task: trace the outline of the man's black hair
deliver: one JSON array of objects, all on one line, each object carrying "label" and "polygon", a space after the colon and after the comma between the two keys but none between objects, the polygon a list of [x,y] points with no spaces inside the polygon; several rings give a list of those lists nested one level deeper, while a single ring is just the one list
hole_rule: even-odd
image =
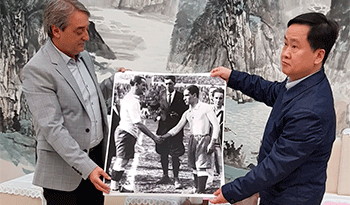
[{"label": "man's black hair", "polygon": [[324,64],[338,36],[339,28],[338,23],[331,19],[329,19],[321,13],[312,12],[308,13],[302,14],[292,19],[287,23],[288,27],[293,24],[297,24],[306,25],[310,26],[310,30],[307,38],[310,45],[313,50],[314,51],[318,49],[325,49],[325,55],[323,60],[323,64]]}]

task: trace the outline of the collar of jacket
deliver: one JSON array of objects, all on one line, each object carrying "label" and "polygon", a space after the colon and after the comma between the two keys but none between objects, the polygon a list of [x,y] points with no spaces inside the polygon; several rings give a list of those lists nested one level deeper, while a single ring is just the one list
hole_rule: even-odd
[{"label": "collar of jacket", "polygon": [[286,90],[285,85],[287,81],[287,79],[283,82],[283,86],[286,91],[285,91],[282,102],[284,103],[294,98],[304,92],[308,89],[319,83],[326,78],[326,76],[324,72],[324,68],[323,66],[320,70],[307,78],[303,80],[288,90]]}]

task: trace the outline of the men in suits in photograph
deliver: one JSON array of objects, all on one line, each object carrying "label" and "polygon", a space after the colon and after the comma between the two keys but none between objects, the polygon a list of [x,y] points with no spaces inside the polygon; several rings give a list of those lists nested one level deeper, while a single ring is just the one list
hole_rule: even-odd
[{"label": "men in suits in photograph", "polygon": [[110,178],[103,170],[104,155],[108,131],[106,106],[95,73],[93,62],[87,51],[84,51],[84,43],[89,40],[88,30],[90,13],[78,0],[54,0],[49,1],[43,13],[43,20],[44,28],[50,38],[27,64],[23,69],[22,75],[23,79],[23,91],[32,116],[37,143],[37,159],[33,181],[34,185],[43,187],[43,194],[48,204],[104,204],[104,199],[102,192],[109,193],[109,188],[99,177]]},{"label": "men in suits in photograph", "polygon": [[[177,91],[175,88],[176,81],[175,76],[165,76],[163,81],[166,89],[160,93],[159,108],[159,114],[157,118],[158,122],[158,126],[156,134],[160,136],[166,133],[178,123],[182,115],[188,108],[183,99],[183,94]],[[182,128],[178,133],[170,138],[166,139],[163,143],[156,144],[156,151],[160,156],[160,160],[163,172],[163,177],[156,183],[161,184],[168,184],[172,182],[168,174],[169,159],[169,155],[171,156],[174,179],[174,183],[176,190],[182,187],[181,183],[178,176],[179,174],[180,161],[179,157],[183,155],[185,151],[183,142],[184,132]]]}]

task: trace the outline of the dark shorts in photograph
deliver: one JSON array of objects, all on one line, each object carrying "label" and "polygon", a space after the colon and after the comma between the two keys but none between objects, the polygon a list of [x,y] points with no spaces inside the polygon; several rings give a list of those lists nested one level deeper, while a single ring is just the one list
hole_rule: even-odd
[{"label": "dark shorts in photograph", "polygon": [[117,127],[115,134],[116,154],[117,158],[127,159],[131,159],[134,158],[135,150],[135,144],[137,139],[134,136],[127,132],[121,129],[118,129]]}]

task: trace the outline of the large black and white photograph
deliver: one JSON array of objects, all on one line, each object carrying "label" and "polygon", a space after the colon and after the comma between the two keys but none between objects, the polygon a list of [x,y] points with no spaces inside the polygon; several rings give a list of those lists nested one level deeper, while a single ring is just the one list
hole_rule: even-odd
[{"label": "large black and white photograph", "polygon": [[169,74],[130,72],[115,74],[113,89],[113,100],[110,124],[109,143],[106,155],[106,172],[111,176],[111,180],[107,182],[111,189],[110,195],[127,194],[179,194],[183,195],[211,194],[221,186],[224,180],[222,151],[223,135],[224,110],[226,82],[219,78],[210,77],[208,73],[196,74]]}]

